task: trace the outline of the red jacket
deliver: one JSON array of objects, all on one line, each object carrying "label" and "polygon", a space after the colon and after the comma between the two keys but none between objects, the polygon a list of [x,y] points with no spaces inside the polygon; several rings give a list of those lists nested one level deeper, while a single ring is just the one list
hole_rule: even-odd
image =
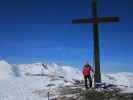
[{"label": "red jacket", "polygon": [[84,66],[83,71],[83,75],[86,76],[90,76],[90,74],[91,68],[89,67]]}]

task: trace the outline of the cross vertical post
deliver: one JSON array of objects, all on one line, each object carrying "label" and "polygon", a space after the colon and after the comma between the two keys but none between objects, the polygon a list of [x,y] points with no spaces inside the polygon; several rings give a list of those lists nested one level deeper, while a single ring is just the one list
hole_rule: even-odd
[{"label": "cross vertical post", "polygon": [[[93,50],[94,55],[93,53],[94,57],[94,60],[95,64],[94,62],[95,72],[95,76],[94,74],[95,80],[94,79],[95,83],[98,82],[96,83],[101,82],[101,77],[100,64],[100,60],[99,51],[100,53],[99,46],[99,34],[98,27],[98,23],[94,22],[93,25],[93,40],[94,50],[93,48],[94,52]],[[92,14],[94,19],[97,19],[97,4],[96,0],[93,0],[92,3]]]}]

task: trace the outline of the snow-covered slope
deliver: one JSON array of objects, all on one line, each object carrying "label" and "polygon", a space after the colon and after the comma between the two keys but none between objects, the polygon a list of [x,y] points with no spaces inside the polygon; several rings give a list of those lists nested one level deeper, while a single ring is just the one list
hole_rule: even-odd
[{"label": "snow-covered slope", "polygon": [[102,81],[108,84],[112,84],[116,85],[120,88],[122,89],[120,90],[124,90],[121,92],[128,93],[133,93],[133,73],[126,72],[122,72],[120,73],[110,74],[102,75]]},{"label": "snow-covered slope", "polygon": [[111,74],[107,74],[102,76],[102,78],[104,82],[113,84],[126,86],[131,87],[133,87],[133,73],[125,72],[120,72],[122,73]]},{"label": "snow-covered slope", "polygon": [[12,66],[5,61],[3,60],[1,60],[0,63],[0,79],[3,79],[8,78],[13,76],[12,67]]},{"label": "snow-covered slope", "polygon": [[[79,70],[73,67],[64,65],[59,65],[55,63],[47,64],[39,63],[27,64],[23,64],[15,65],[17,64],[12,65],[7,63],[7,62],[3,60],[1,61],[0,62],[0,100],[47,100],[45,95],[42,98],[34,94],[37,90],[40,90],[45,89],[44,93],[45,92],[48,92],[50,87],[57,87],[61,86],[72,85],[76,79],[80,81],[83,80],[82,72]],[[132,90],[129,92],[133,92],[133,73],[129,73],[123,72],[125,73],[109,74],[102,75],[102,81],[110,84],[120,85],[125,87],[126,86],[128,90],[127,91]]]}]

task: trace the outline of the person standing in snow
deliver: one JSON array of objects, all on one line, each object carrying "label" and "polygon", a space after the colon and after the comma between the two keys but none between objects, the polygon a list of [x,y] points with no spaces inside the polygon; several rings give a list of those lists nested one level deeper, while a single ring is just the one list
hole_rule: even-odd
[{"label": "person standing in snow", "polygon": [[87,81],[89,80],[89,86],[91,89],[92,85],[92,81],[91,74],[91,70],[93,72],[92,68],[91,67],[87,62],[83,67],[83,72],[82,70],[83,74],[85,83],[85,88],[88,89],[88,85]]}]

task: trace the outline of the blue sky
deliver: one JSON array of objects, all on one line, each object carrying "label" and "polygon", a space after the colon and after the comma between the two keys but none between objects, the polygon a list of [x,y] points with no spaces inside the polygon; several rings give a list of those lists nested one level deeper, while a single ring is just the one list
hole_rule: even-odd
[{"label": "blue sky", "polygon": [[[93,66],[93,52],[92,43],[93,45],[92,36],[92,25],[72,25],[71,20],[75,18],[82,18],[86,17],[90,18],[92,17],[91,12],[91,0],[1,0],[0,3],[0,58],[6,60],[10,63],[28,63],[40,61],[47,62],[52,62],[63,63],[77,67],[81,68],[84,63],[88,60]],[[99,0],[98,5],[98,16],[120,16],[120,23],[101,24],[99,25],[100,35],[100,44],[101,66],[102,72],[108,73],[126,71],[133,72],[133,67],[132,69],[133,61],[132,59],[133,55],[133,48],[132,44],[133,40],[133,28],[132,30],[133,22],[133,14],[132,12],[133,8],[132,3],[133,5],[133,0]]]}]

